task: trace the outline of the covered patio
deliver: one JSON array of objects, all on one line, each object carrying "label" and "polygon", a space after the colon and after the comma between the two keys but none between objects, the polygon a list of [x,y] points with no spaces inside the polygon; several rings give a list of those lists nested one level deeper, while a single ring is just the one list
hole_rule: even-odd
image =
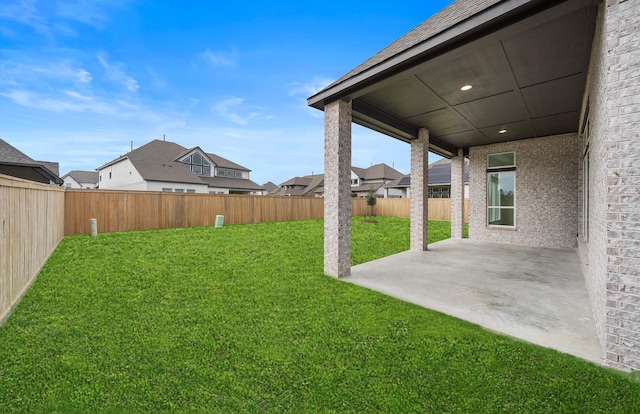
[{"label": "covered patio", "polygon": [[[463,159],[469,159],[469,238],[475,242],[500,242],[504,246],[487,254],[476,253],[474,267],[492,269],[506,244],[529,246],[533,258],[550,248],[578,250],[576,259],[583,274],[585,287],[576,285],[573,291],[552,284],[558,293],[538,296],[538,304],[559,296],[570,308],[586,289],[603,355],[608,364],[626,369],[640,369],[640,309],[637,305],[640,292],[638,168],[640,149],[638,144],[639,40],[640,3],[621,0],[457,0],[307,100],[309,105],[325,112],[325,177],[324,268],[327,275],[344,279],[350,276],[350,198],[351,124],[356,123],[410,144],[411,163],[411,215],[410,251],[393,260],[423,261],[422,275],[431,272],[443,245],[430,247],[427,242],[428,152],[451,158],[451,238],[463,238]],[[456,276],[469,274],[455,258],[458,253],[465,264],[468,252],[448,250],[445,260],[451,272],[440,288],[447,289]],[[514,293],[492,307],[506,307],[517,321],[525,298]],[[559,310],[532,319],[530,326],[545,320],[550,330],[564,312]],[[477,286],[501,288],[489,269]],[[528,276],[521,272],[522,262],[512,262],[513,281]],[[551,257],[545,271],[563,263],[563,257]],[[541,279],[547,281],[555,275],[559,284],[566,277],[560,270]],[[497,319],[507,316],[494,311]],[[535,284],[534,291],[547,283]]]},{"label": "covered patio", "polygon": [[408,251],[353,267],[350,276],[344,280],[385,294],[477,324],[487,329],[576,356],[597,363],[602,363],[602,353],[595,328],[595,324],[576,250],[544,248],[460,239],[447,239],[430,245],[429,252]]}]

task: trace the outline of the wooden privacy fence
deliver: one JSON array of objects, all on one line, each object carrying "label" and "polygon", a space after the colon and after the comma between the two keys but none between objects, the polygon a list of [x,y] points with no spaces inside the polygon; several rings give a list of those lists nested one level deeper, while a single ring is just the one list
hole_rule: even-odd
[{"label": "wooden privacy fence", "polygon": [[65,191],[59,187],[36,183],[0,174],[0,324],[30,285],[64,236],[64,207]]},{"label": "wooden privacy fence", "polygon": [[220,195],[127,191],[87,190],[66,190],[65,201],[65,235],[89,233],[89,219],[97,218],[99,232],[110,232],[167,228],[205,226],[214,225],[216,215],[223,215],[225,224],[235,224],[314,219],[323,218],[323,200],[319,198],[301,197],[276,197],[237,195]]},{"label": "wooden privacy fence", "polygon": [[[377,199],[374,211],[375,215],[384,216],[410,218],[410,200],[405,198],[388,198],[386,199]],[[428,198],[428,215],[430,220],[442,220],[451,221],[451,200],[446,198],[439,199],[433,198]],[[362,198],[352,199],[352,216],[359,216],[370,215],[370,207],[366,203],[366,199]],[[468,199],[465,199],[464,206],[464,221],[468,223]]]},{"label": "wooden privacy fence", "polygon": [[[99,232],[111,232],[167,228],[205,226],[215,225],[215,215],[223,215],[225,224],[237,224],[316,219],[324,218],[324,199],[311,197],[255,196],[243,195],[220,195],[150,192],[101,190],[67,190],[65,196],[65,211],[64,226],[66,235],[81,234],[88,234],[90,218],[97,219]],[[408,199],[377,199],[375,214],[381,216],[410,217],[410,203]],[[429,199],[429,220],[450,220],[450,199]],[[352,199],[352,216],[368,215],[370,211],[365,199]],[[465,221],[468,221],[468,207],[465,200]]]}]

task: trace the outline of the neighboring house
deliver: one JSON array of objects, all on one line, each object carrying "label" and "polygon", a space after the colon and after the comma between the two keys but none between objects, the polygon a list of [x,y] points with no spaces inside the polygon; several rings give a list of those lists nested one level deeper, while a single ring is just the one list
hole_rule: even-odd
[{"label": "neighboring house", "polygon": [[188,149],[172,142],[160,140],[154,140],[98,168],[99,189],[109,189],[190,193],[229,194],[262,194],[264,188],[250,180],[250,170],[215,154],[205,152],[199,146]]},{"label": "neighboring house", "polygon": [[385,192],[384,185],[400,178],[404,175],[388,165],[381,163],[369,167],[365,169],[354,167],[351,168],[351,192],[353,197],[367,197],[371,190],[375,191],[375,196],[379,198],[385,197],[385,193],[391,197],[400,197],[401,190],[391,189]]},{"label": "neighboring house", "polygon": [[[377,164],[365,169],[356,167],[351,167],[350,178],[351,197],[366,197],[371,190],[375,191],[376,197],[380,198],[385,196],[385,192],[384,185],[402,177],[403,174],[383,163]],[[323,197],[324,193],[324,174],[319,174],[300,177],[294,177],[280,184],[277,190],[270,192],[271,195],[297,196]],[[397,197],[401,194],[401,190],[392,190],[391,194]]]},{"label": "neighboring house", "polygon": [[268,195],[273,192],[278,190],[279,188],[277,185],[270,181],[268,181],[261,186],[265,189],[264,195]]},{"label": "neighboring house", "polygon": [[318,197],[322,196],[324,189],[324,174],[316,174],[314,175],[310,175],[299,177],[294,177],[280,184],[280,186],[275,190],[270,192],[270,195],[291,196],[295,196]]},{"label": "neighboring house", "polygon": [[63,176],[64,184],[64,188],[76,188],[93,189],[98,187],[99,173],[96,171],[73,170]]},{"label": "neighboring house", "polygon": [[428,179],[427,156],[429,151],[451,159],[452,238],[463,237],[463,159],[468,157],[470,169],[469,238],[481,241],[512,243],[543,247],[577,249],[606,363],[619,367],[640,370],[640,249],[638,244],[640,225],[640,138],[640,27],[640,1],[598,0],[458,0],[307,100],[308,104],[325,112],[325,273],[339,278],[350,274],[350,190],[339,184],[350,174],[351,130],[346,126],[354,122],[411,145],[411,250],[427,250],[426,232]]},{"label": "neighboring house", "polygon": [[59,176],[59,164],[54,162],[42,161],[38,161],[34,160],[5,141],[0,138],[0,174],[3,174],[28,180],[46,184],[60,185],[64,182]]},{"label": "neighboring house", "polygon": [[[451,192],[451,159],[443,158],[429,165],[428,176],[428,198],[450,198]],[[387,194],[392,190],[399,190],[401,193],[400,198],[410,198],[410,188],[411,182],[410,175],[405,175],[399,179],[385,185],[385,198],[391,197]],[[464,183],[464,198],[469,199],[469,169],[468,160],[465,158]]]}]

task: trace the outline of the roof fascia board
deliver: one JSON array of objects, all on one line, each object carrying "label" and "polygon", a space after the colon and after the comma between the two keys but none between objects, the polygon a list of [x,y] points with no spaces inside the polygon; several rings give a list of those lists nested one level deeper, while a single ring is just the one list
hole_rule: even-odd
[{"label": "roof fascia board", "polygon": [[128,156],[124,155],[101,166],[96,169],[98,171],[107,167],[115,165],[117,163],[129,158]]},{"label": "roof fascia board", "polygon": [[5,165],[17,167],[31,168],[32,169],[43,177],[58,184],[63,184],[63,179],[58,176],[47,168],[41,164],[35,163],[8,162],[0,162],[1,165]]},{"label": "roof fascia board", "polygon": [[430,38],[380,63],[345,81],[308,98],[308,105],[322,110],[325,101],[329,101],[337,95],[391,69],[420,55],[432,50],[449,42],[468,35],[479,27],[488,23],[525,5],[536,2],[536,0],[507,0],[490,7]]},{"label": "roof fascia board", "polygon": [[199,154],[209,162],[210,162],[212,166],[217,166],[217,164],[209,157],[208,153],[207,153],[198,146],[195,147],[190,149],[185,152],[184,155],[180,156],[173,161],[178,162],[182,162],[184,159],[193,154],[197,151]]}]

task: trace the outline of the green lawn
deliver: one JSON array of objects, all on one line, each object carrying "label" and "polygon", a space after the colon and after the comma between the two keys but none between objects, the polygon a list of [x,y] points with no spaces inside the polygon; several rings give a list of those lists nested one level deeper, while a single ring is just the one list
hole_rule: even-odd
[{"label": "green lawn", "polygon": [[[63,241],[15,312],[0,330],[0,412],[267,412],[436,412],[640,413],[640,385],[631,375],[604,369],[576,358],[485,331],[479,327],[322,275],[322,221],[295,222],[105,234],[94,239],[86,236],[68,237]],[[409,220],[377,217],[378,223],[364,223],[362,218],[353,218],[353,264],[359,263],[409,248]],[[430,241],[447,237],[449,222],[430,222]]]}]

